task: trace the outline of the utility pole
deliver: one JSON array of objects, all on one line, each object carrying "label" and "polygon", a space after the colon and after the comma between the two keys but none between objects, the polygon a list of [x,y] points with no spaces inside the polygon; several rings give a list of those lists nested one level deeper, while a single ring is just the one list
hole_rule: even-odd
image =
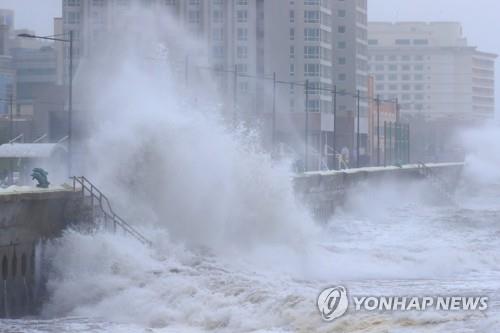
[{"label": "utility pole", "polygon": [[360,166],[359,159],[360,161],[360,91],[358,88],[357,93],[357,133],[356,152],[357,156],[356,161],[356,165],[358,169]]},{"label": "utility pole", "polygon": [[[9,141],[13,140],[14,136],[14,132],[13,105],[13,95],[12,92],[9,96],[9,105],[10,109],[9,118]],[[9,168],[10,170],[8,180],[9,185],[13,185],[14,181],[14,175],[13,177],[14,171],[14,165],[13,160],[11,157],[9,160]]]},{"label": "utility pole", "polygon": [[377,107],[377,166],[380,166],[380,95],[377,95],[376,103]]},{"label": "utility pole", "polygon": [[388,166],[387,165],[387,123],[388,122],[384,121],[384,167]]},{"label": "utility pole", "polygon": [[407,124],[407,163],[410,164],[411,153],[410,152],[410,124]]},{"label": "utility pole", "polygon": [[400,108],[398,98],[395,99],[396,107],[396,122],[397,124],[400,120]]},{"label": "utility pole", "polygon": [[393,127],[392,122],[389,122],[389,162],[392,166],[393,162],[393,142],[392,138],[393,134],[392,127]]},{"label": "utility pole", "polygon": [[237,93],[238,73],[238,69],[236,63],[234,66],[233,89],[233,127],[236,128],[237,124],[237,110],[236,112],[237,104]]},{"label": "utility pole", "polygon": [[72,177],[72,160],[73,156],[72,137],[73,100],[73,32],[71,29],[69,32],[69,55],[70,59],[69,70],[69,95],[68,118],[68,173],[68,177]]},{"label": "utility pole", "polygon": [[274,157],[276,153],[276,72],[274,72],[273,75],[273,97],[272,118],[272,153]]},{"label": "utility pole", "polygon": [[189,55],[186,55],[185,58],[185,82],[186,88],[188,87],[189,83]]},{"label": "utility pole", "polygon": [[306,80],[305,87],[305,141],[305,150],[304,167],[304,171],[308,171],[308,153],[309,125],[309,80]]},{"label": "utility pole", "polygon": [[337,144],[337,87],[338,86],[334,85],[333,92],[333,119],[334,123],[333,130],[333,155],[334,153],[333,162],[333,168],[336,169],[336,164]]}]

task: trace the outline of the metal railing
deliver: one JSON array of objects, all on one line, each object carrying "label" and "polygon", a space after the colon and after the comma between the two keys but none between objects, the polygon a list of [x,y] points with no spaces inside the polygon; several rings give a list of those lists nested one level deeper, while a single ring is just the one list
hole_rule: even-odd
[{"label": "metal railing", "polygon": [[450,189],[450,186],[440,177],[434,173],[432,169],[428,167],[424,162],[418,162],[417,165],[419,173],[423,176],[428,179],[433,187],[440,192],[442,196],[446,198],[451,204],[457,206],[453,193]]},{"label": "metal railing", "polygon": [[83,176],[79,177],[72,177],[73,185],[73,189],[76,193],[80,189],[84,198],[88,192],[88,197],[90,197],[92,209],[94,208],[96,203],[104,217],[106,224],[109,220],[113,225],[113,229],[115,233],[118,226],[126,233],[137,239],[137,240],[146,245],[151,246],[152,242],[149,240],[118,215],[113,210],[109,200],[93,183]]}]

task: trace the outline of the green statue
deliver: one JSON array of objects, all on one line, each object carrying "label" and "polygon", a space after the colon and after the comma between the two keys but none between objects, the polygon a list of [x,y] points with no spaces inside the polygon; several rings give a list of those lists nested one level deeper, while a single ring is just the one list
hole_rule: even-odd
[{"label": "green statue", "polygon": [[41,168],[34,168],[32,174],[31,173],[32,180],[36,180],[38,182],[37,187],[40,188],[48,188],[50,183],[49,184],[48,177],[48,172],[47,172]]}]

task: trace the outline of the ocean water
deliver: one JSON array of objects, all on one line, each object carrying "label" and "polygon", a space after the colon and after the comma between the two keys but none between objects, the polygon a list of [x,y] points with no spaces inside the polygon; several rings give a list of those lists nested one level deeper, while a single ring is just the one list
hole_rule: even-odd
[{"label": "ocean water", "polygon": [[[358,208],[359,201],[366,202],[373,196],[367,193],[356,198],[326,225],[319,227],[321,231],[305,253],[281,246],[268,245],[242,255],[216,253],[205,247],[189,247],[170,240],[168,234],[158,228],[143,229],[154,240],[155,246],[149,250],[126,236],[107,234],[85,235],[70,231],[59,241],[48,247],[47,254],[54,263],[50,282],[51,298],[43,307],[42,317],[0,321],[0,332],[497,332],[500,327],[500,224],[499,188],[492,187],[479,193],[460,193],[459,207],[430,205],[412,195],[401,199],[396,189],[384,189],[384,200],[371,201],[368,208]],[[325,287],[342,284],[354,295],[409,295],[413,296],[480,295],[489,297],[489,309],[484,312],[351,312],[329,324],[322,321],[315,305],[317,295]],[[391,199],[391,192],[400,199],[396,202]]]}]

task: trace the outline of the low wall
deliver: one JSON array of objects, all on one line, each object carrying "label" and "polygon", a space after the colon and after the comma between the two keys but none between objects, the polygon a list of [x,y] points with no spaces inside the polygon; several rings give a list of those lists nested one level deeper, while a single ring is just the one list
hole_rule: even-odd
[{"label": "low wall", "polygon": [[68,213],[75,199],[80,198],[78,194],[70,190],[61,189],[55,190],[32,189],[32,190],[19,190],[15,192],[2,190],[0,194],[0,253],[2,282],[0,286],[0,317],[17,317],[27,314],[33,313],[40,300],[41,276],[41,245],[44,241],[58,236],[70,221]]},{"label": "low wall", "polygon": [[[380,183],[390,181],[396,181],[400,182],[422,180],[426,178],[421,172],[418,165],[406,165],[400,168],[395,166],[387,167],[374,167],[336,171],[320,172],[307,172],[294,178],[294,185],[296,194],[309,206],[313,212],[315,217],[320,220],[326,220],[334,214],[336,208],[343,204],[350,189],[354,188],[358,184],[366,182]],[[452,187],[456,185],[462,171],[464,163],[441,163],[439,164],[426,164],[427,168],[434,174],[447,183]]]}]

